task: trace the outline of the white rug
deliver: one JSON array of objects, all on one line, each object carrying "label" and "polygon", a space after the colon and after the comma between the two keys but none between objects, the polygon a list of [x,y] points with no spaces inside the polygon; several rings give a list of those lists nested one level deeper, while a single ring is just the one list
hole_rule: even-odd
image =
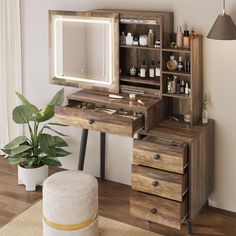
[{"label": "white rug", "polygon": [[[40,201],[30,208],[18,216],[9,223],[0,229],[0,236],[42,236],[42,202]],[[142,229],[137,227],[126,224],[113,220],[103,217],[99,216],[99,224],[100,236],[157,236],[159,235]]]}]

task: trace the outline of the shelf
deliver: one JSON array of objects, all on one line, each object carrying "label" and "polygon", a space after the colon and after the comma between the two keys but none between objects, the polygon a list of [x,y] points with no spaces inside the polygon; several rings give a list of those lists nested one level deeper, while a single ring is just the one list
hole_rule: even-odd
[{"label": "shelf", "polygon": [[149,47],[145,46],[141,46],[127,45],[120,45],[120,48],[125,48],[134,49],[149,50],[153,50],[160,51],[160,48]]},{"label": "shelf", "polygon": [[188,72],[181,72],[177,70],[172,71],[168,70],[163,70],[162,73],[165,74],[177,75],[182,76],[190,77],[190,73]]},{"label": "shelf", "polygon": [[125,76],[121,76],[120,79],[120,81],[123,81],[132,83],[136,83],[150,85],[160,86],[160,79],[156,78],[156,79],[151,78],[143,79],[139,78],[141,77]]},{"label": "shelf", "polygon": [[169,97],[177,98],[182,99],[189,99],[192,97],[190,95],[180,94],[176,94],[172,93],[174,94],[168,93],[163,93],[162,96]]},{"label": "shelf", "polygon": [[187,53],[191,53],[190,49],[180,48],[165,48],[163,49],[162,50],[162,51],[167,52],[172,52]]}]

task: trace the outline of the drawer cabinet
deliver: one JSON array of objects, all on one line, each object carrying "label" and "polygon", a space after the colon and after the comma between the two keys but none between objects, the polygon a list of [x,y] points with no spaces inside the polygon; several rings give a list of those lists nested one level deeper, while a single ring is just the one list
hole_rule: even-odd
[{"label": "drawer cabinet", "polygon": [[132,189],[132,193],[130,199],[130,208],[131,214],[149,221],[162,224],[171,227],[179,229],[184,219],[188,216],[189,178],[188,145],[182,142],[178,142],[171,140],[159,139],[155,137],[147,136],[138,140],[134,140],[133,154],[132,177],[131,185]]},{"label": "drawer cabinet", "polygon": [[183,196],[187,193],[188,189],[188,177],[187,170],[184,175],[180,175],[175,173],[168,172],[151,168],[140,166],[132,165],[132,189],[135,190],[148,193],[182,202]]},{"label": "drawer cabinet", "polygon": [[169,200],[164,198],[158,197],[143,193],[133,191],[130,197],[130,210],[131,214],[144,219],[171,227],[179,229],[181,224],[187,216],[188,212],[188,198],[186,195],[182,203],[175,201]]}]

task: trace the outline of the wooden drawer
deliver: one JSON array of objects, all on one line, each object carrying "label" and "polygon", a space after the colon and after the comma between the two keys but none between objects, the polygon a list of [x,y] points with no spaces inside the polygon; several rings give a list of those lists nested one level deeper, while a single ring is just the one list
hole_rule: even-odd
[{"label": "wooden drawer", "polygon": [[188,189],[188,176],[187,172],[183,175],[173,173],[159,170],[146,167],[133,165],[132,168],[132,181],[131,185],[133,190],[135,190],[156,195],[159,196],[178,201],[183,201],[183,196],[187,193]]},{"label": "wooden drawer", "polygon": [[182,223],[188,215],[188,196],[186,195],[182,203],[170,200],[163,198],[150,195],[143,193],[132,191],[130,198],[130,213],[135,216],[146,220],[165,225],[171,227],[175,228],[180,229]]},{"label": "wooden drawer", "polygon": [[170,141],[164,143],[159,141],[152,137],[148,137],[143,140],[134,140],[133,151],[133,163],[136,164],[147,166],[168,171],[183,174],[185,169],[188,164],[188,158],[187,147],[185,144],[177,143]]},{"label": "wooden drawer", "polygon": [[68,125],[76,126],[81,128],[88,129],[108,133],[126,136],[133,137],[134,133],[140,129],[144,127],[144,116],[140,113],[137,114],[137,117],[126,115],[122,115],[114,113],[115,114],[109,114],[103,111],[110,109],[104,108],[99,109],[83,109],[79,107],[61,106],[55,106],[55,117],[61,122]]}]

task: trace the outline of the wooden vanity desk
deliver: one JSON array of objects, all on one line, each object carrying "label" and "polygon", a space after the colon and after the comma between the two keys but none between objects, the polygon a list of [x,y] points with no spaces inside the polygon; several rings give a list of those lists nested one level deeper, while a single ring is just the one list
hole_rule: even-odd
[{"label": "wooden vanity desk", "polygon": [[[68,103],[64,106],[55,106],[55,116],[61,123],[82,128],[82,133],[78,169],[83,170],[84,165],[88,131],[92,130],[100,132],[100,138],[101,178],[105,178],[105,143],[106,133],[130,137],[138,136],[133,143],[133,157],[130,204],[130,211],[133,215],[144,219],[151,223],[156,223],[179,229],[184,221],[188,222],[188,231],[190,236],[192,229],[192,222],[207,201],[214,185],[214,155],[213,151],[214,143],[214,123],[211,119],[206,125],[200,124],[202,107],[202,35],[191,35],[189,49],[170,47],[173,34],[173,12],[151,12],[108,10],[96,10],[87,12],[59,11],[49,11],[50,55],[50,83],[83,89],[68,96]],[[154,37],[157,42],[157,47],[150,47],[138,45],[128,45],[120,42],[120,34],[131,32],[134,36],[147,35],[151,28],[154,33]],[[131,67],[139,68],[144,61],[149,66],[154,63],[160,66],[159,76],[142,78],[138,74],[130,76]],[[191,92],[187,94],[168,91],[168,83],[174,79],[178,79],[191,88]],[[184,71],[167,69],[167,63],[171,56],[175,56],[176,61],[180,56],[186,64]],[[131,101],[128,94],[136,94],[136,101]],[[110,98],[109,93],[121,96],[120,98]],[[189,121],[185,122],[184,117],[187,113]]]}]

